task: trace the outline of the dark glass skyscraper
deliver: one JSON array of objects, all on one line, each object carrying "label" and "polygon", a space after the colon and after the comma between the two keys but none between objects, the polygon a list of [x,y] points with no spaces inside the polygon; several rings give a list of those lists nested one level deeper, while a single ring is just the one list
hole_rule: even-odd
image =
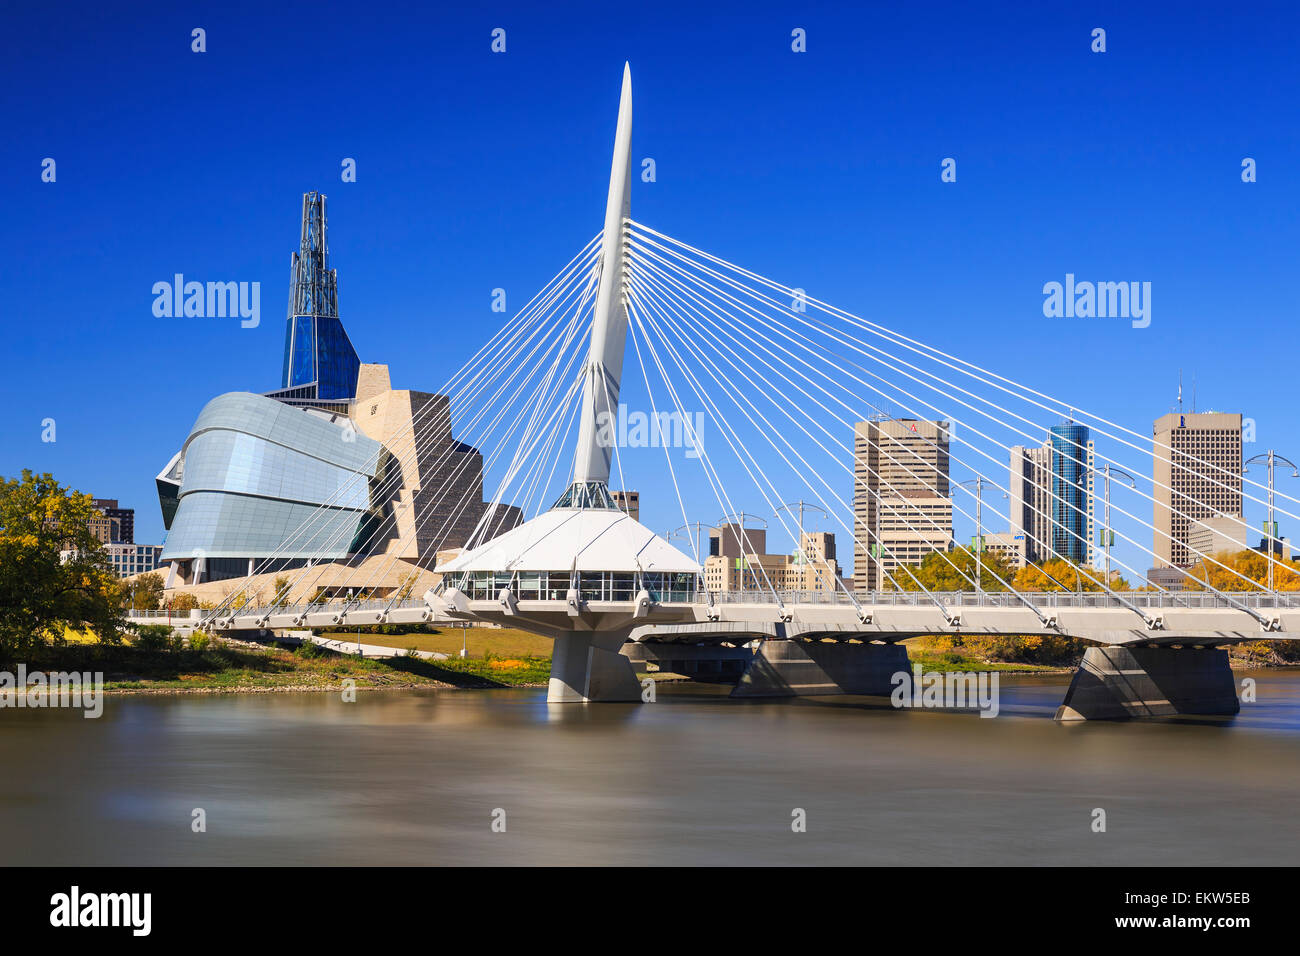
[{"label": "dark glass skyscraper", "polygon": [[1052,514],[1051,543],[1052,556],[1062,558],[1081,565],[1089,560],[1092,511],[1092,458],[1089,429],[1081,424],[1067,422],[1051,427],[1051,504]]},{"label": "dark glass skyscraper", "polygon": [[336,270],[328,268],[326,197],[316,192],[304,193],[300,249],[293,255],[291,287],[282,373],[282,390],[294,390],[287,396],[299,399],[344,400],[354,398],[360,361],[338,317]]}]

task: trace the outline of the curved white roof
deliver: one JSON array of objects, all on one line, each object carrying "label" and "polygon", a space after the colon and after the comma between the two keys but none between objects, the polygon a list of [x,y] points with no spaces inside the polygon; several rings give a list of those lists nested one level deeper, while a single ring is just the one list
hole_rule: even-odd
[{"label": "curved white roof", "polygon": [[546,512],[435,569],[439,572],[486,571],[501,573],[517,571],[588,571],[668,573],[700,573],[701,568],[695,561],[625,513],[617,510],[556,508]]}]

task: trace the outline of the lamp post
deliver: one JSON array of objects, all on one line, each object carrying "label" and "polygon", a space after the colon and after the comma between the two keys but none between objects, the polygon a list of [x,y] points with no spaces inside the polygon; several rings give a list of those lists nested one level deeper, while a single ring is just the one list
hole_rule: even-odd
[{"label": "lamp post", "polygon": [[1111,509],[1110,490],[1112,473],[1126,480],[1130,488],[1137,489],[1136,479],[1128,472],[1120,468],[1107,463],[1101,471],[1103,476],[1104,498],[1104,520],[1103,537],[1104,559],[1104,578],[1107,588],[1111,582]]},{"label": "lamp post", "polygon": [[979,599],[982,603],[982,552],[983,548],[982,533],[982,493],[983,479],[981,475],[975,478],[956,483],[963,486],[973,484],[975,488],[976,502],[976,527],[975,546],[976,568],[976,589],[977,595],[981,595]]},{"label": "lamp post", "polygon": [[1293,468],[1292,477],[1300,477],[1300,468],[1288,459],[1276,453],[1272,448],[1265,454],[1257,455],[1243,463],[1242,474],[1246,475],[1249,465],[1265,463],[1267,468],[1268,504],[1267,545],[1268,549],[1267,588],[1269,592],[1274,592],[1274,542],[1277,541],[1274,502],[1275,463],[1279,461]]},{"label": "lamp post", "polygon": [[[679,527],[668,532],[665,536],[665,540],[671,541],[675,537],[685,536],[688,541],[695,541],[697,559],[702,557],[702,531],[709,526],[700,521],[696,521]],[[694,538],[689,534],[694,531]]]},{"label": "lamp post", "polygon": [[715,526],[720,530],[734,520],[743,540],[743,547],[746,549],[742,557],[741,578],[742,586],[745,582],[745,578],[749,571],[749,556],[755,554],[751,547],[751,543],[745,527],[745,521],[750,518],[761,523],[764,530],[768,527],[768,522],[761,516],[741,511],[722,515]]},{"label": "lamp post", "polygon": [[[788,511],[793,515],[797,507],[799,537],[797,543],[797,551],[802,556],[804,567],[809,562],[803,545],[804,529],[804,516],[805,510],[817,511],[829,519],[829,515],[823,508],[808,503],[801,499],[796,502],[785,503],[778,507],[774,513],[774,517],[779,515],[780,511]],[[802,586],[804,582],[802,573],[803,567],[801,567],[800,586],[799,590],[803,590]]]}]

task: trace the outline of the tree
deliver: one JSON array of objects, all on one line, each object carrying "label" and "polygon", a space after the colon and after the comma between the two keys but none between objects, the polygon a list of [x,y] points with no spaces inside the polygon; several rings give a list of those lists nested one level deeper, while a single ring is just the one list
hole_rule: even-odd
[{"label": "tree", "polygon": [[184,592],[174,594],[168,602],[166,606],[175,612],[189,611],[196,609],[200,606],[197,598],[192,593]]},{"label": "tree", "polygon": [[119,642],[124,622],[122,606],[123,589],[109,568],[103,545],[91,534],[89,522],[95,513],[90,496],[62,487],[49,473],[37,476],[25,468],[20,479],[4,479],[0,491],[0,659],[13,659],[43,642],[63,643],[66,628],[87,629],[106,642]]},{"label": "tree", "polygon": [[[1063,559],[1056,558],[1019,569],[1012,581],[1012,587],[1018,591],[1077,591],[1094,592],[1103,591],[1104,572],[1087,567],[1081,568]],[[1129,583],[1114,573],[1110,582],[1106,582],[1112,590],[1129,590]]]},{"label": "tree", "polygon": [[[1220,552],[1188,569],[1188,574],[1181,579],[1184,590],[1203,590],[1208,586],[1221,591],[1252,591],[1266,588],[1268,578],[1268,555],[1254,549],[1234,552]],[[1294,562],[1281,558],[1274,558],[1274,587],[1280,591],[1300,591],[1300,567]]]},{"label": "tree", "polygon": [[164,583],[161,574],[151,572],[137,576],[134,581],[126,584],[130,608],[138,610],[156,610],[160,609]]},{"label": "tree", "polygon": [[[976,572],[976,557],[972,549],[961,547],[949,552],[932,552],[924,556],[919,564],[902,566],[890,572],[899,590],[918,591],[922,587],[930,591],[973,591]],[[985,550],[981,555],[982,572],[979,585],[986,591],[1005,591],[1007,582],[1016,571],[1000,553]],[[885,578],[885,589],[891,589],[890,581]]]}]

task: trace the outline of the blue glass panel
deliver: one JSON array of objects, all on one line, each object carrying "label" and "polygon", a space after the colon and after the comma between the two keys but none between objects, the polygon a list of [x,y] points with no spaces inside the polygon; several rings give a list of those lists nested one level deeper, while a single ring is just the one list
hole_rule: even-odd
[{"label": "blue glass panel", "polygon": [[316,381],[315,354],[316,350],[314,321],[312,316],[295,316],[293,322],[295,331],[290,370],[290,381],[285,384],[289,387],[303,385]]},{"label": "blue glass panel", "polygon": [[1051,428],[1052,494],[1052,549],[1055,555],[1076,563],[1087,561],[1087,517],[1089,512],[1087,447],[1089,432],[1085,425],[1065,424]]}]

